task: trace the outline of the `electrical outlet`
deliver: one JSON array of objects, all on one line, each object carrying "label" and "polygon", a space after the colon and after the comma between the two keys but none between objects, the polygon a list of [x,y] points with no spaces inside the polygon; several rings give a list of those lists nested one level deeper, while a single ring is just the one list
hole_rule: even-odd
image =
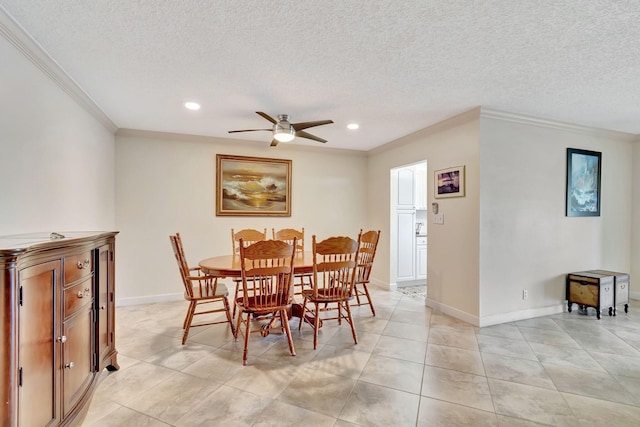
[{"label": "electrical outlet", "polygon": [[527,291],[526,289],[522,291],[522,298],[523,300],[527,300],[528,298],[528,289]]}]

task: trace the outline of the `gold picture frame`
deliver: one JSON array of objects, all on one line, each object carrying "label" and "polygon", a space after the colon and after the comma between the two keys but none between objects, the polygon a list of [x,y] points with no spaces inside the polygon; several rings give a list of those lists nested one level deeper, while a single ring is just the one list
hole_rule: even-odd
[{"label": "gold picture frame", "polygon": [[291,216],[291,176],[292,160],[265,158],[216,154],[216,216]]},{"label": "gold picture frame", "polygon": [[465,197],[465,166],[463,165],[434,171],[434,198],[442,198]]}]

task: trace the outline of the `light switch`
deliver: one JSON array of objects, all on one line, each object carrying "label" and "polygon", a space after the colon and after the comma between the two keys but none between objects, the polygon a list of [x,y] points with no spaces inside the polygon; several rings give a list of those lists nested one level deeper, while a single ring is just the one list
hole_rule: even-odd
[{"label": "light switch", "polygon": [[433,218],[433,222],[436,224],[444,224],[444,217],[443,213],[437,213],[439,214],[434,214]]}]

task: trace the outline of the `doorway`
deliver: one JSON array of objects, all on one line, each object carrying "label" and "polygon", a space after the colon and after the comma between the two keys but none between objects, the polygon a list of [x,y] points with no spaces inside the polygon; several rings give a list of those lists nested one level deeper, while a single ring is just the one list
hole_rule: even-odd
[{"label": "doorway", "polygon": [[425,286],[427,277],[427,161],[422,161],[415,163],[391,169],[390,213],[390,254],[391,288],[397,288],[415,286]]}]

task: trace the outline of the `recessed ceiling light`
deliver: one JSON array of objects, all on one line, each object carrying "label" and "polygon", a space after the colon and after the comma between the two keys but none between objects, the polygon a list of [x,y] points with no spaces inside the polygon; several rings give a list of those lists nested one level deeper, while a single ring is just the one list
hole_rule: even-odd
[{"label": "recessed ceiling light", "polygon": [[356,123],[351,123],[347,125],[347,128],[351,130],[354,130],[359,128],[359,125]]},{"label": "recessed ceiling light", "polygon": [[199,104],[195,102],[185,102],[184,107],[190,110],[196,111],[200,109],[201,108],[200,104]]}]

